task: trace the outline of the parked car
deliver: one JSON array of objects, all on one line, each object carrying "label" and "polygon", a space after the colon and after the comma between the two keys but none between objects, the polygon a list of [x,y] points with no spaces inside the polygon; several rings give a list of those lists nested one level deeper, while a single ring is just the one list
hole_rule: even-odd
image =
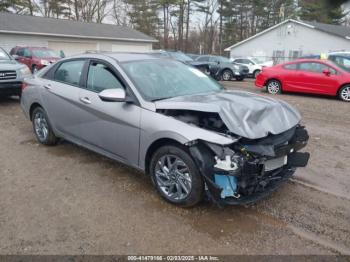
[{"label": "parked car", "polygon": [[195,67],[200,70],[204,73],[208,75],[210,75],[210,63],[206,62],[199,62],[192,59],[192,58],[180,51],[169,51],[159,50],[155,50],[150,53],[158,57],[160,57],[171,58],[184,63],[192,66]]},{"label": "parked car", "polygon": [[260,60],[257,58],[251,58],[247,57],[249,58],[232,58],[231,61],[237,64],[244,65],[248,67],[249,71],[249,75],[250,75],[254,78],[261,72],[262,68],[268,66],[272,66],[273,64],[273,62],[271,61],[272,63],[268,62],[264,62]]},{"label": "parked car", "polygon": [[328,54],[328,60],[332,61],[338,65],[339,67],[344,68],[346,69],[344,70],[350,70],[350,52],[334,52]]},{"label": "parked car", "polygon": [[17,61],[28,66],[31,70],[34,73],[46,66],[47,66],[61,59],[60,54],[50,49],[43,47],[15,47],[11,50],[10,54],[14,56]]},{"label": "parked car", "polygon": [[182,206],[193,206],[203,199],[204,195],[216,202],[226,204],[245,204],[255,202],[273,191],[292,176],[296,168],[307,164],[310,154],[297,152],[307,144],[308,136],[306,129],[299,125],[301,118],[298,111],[285,102],[240,91],[227,91],[218,83],[200,71],[179,61],[155,57],[149,54],[117,53],[86,54],[65,59],[41,71],[26,82],[21,101],[21,105],[26,116],[32,121],[34,133],[39,142],[46,145],[54,145],[60,137],[136,168],[148,174],[161,196],[169,202]]},{"label": "parked car", "polygon": [[238,81],[243,81],[249,73],[249,70],[247,66],[239,65],[232,63],[228,58],[220,56],[206,55],[200,55],[196,60],[196,61],[201,62],[206,62],[210,63],[210,73],[215,79],[220,80],[229,81],[233,79],[234,78]]},{"label": "parked car", "polygon": [[0,48],[0,96],[21,95],[21,91],[22,83],[23,79],[31,75],[31,73],[27,66],[20,64],[5,51],[4,49]]},{"label": "parked car", "polygon": [[272,94],[276,94],[285,91],[326,95],[337,96],[344,101],[350,102],[350,69],[346,67],[342,67],[328,60],[306,59],[302,59],[291,62],[285,63],[269,68],[264,68],[262,72],[257,77],[255,82],[256,86],[262,88],[266,87],[268,92]]},{"label": "parked car", "polygon": [[186,53],[186,55],[190,57],[194,60],[195,60],[201,55],[197,54],[194,54]]}]

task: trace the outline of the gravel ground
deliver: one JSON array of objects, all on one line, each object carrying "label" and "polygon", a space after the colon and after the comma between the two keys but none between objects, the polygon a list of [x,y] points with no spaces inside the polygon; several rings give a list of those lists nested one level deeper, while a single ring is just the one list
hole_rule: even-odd
[{"label": "gravel ground", "polygon": [[[303,116],[303,121],[310,133],[311,139],[307,149],[313,155],[307,168],[298,170],[294,180],[286,184],[264,201],[249,207],[228,207],[220,209],[207,202],[191,209],[180,209],[162,201],[146,176],[134,170],[65,141],[54,147],[46,147],[38,144],[34,137],[30,122],[23,116],[17,99],[0,99],[0,210],[0,254],[193,254],[350,254],[350,161],[349,137],[350,123],[349,104],[330,98],[290,94],[284,94],[277,97],[297,106]],[[244,82],[223,83],[229,88],[261,93],[259,89],[254,88],[251,79]]]}]

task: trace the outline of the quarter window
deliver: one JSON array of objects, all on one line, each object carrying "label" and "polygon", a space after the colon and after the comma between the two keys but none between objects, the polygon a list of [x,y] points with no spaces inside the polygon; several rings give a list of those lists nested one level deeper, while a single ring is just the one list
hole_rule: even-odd
[{"label": "quarter window", "polygon": [[64,62],[60,65],[54,74],[54,80],[57,81],[62,82],[76,86],[80,85],[79,84],[83,69],[83,68],[85,61],[83,60],[73,60],[75,61],[70,61]]},{"label": "quarter window", "polygon": [[286,64],[288,65],[284,65],[283,68],[289,70],[296,70],[297,68],[297,64]]},{"label": "quarter window", "polygon": [[120,81],[118,79],[114,74],[112,70],[107,66],[101,63],[96,62],[92,62],[89,67],[88,77],[87,82],[87,89],[98,93],[106,89],[124,88]]}]

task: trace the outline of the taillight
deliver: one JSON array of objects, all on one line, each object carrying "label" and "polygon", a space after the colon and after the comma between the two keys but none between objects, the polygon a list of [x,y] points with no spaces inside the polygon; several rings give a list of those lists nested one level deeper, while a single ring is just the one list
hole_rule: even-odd
[{"label": "taillight", "polygon": [[22,92],[28,85],[28,84],[24,82],[23,81],[21,86]]}]

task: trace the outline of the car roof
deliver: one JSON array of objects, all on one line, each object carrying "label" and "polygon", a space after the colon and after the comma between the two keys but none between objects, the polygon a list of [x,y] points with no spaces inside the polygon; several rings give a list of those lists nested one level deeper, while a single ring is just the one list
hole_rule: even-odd
[{"label": "car roof", "polygon": [[90,53],[82,54],[73,56],[68,58],[101,58],[101,56],[109,57],[114,59],[119,62],[127,62],[134,61],[147,60],[168,59],[166,58],[160,58],[151,53],[137,52],[94,52],[96,53],[91,52]]}]

